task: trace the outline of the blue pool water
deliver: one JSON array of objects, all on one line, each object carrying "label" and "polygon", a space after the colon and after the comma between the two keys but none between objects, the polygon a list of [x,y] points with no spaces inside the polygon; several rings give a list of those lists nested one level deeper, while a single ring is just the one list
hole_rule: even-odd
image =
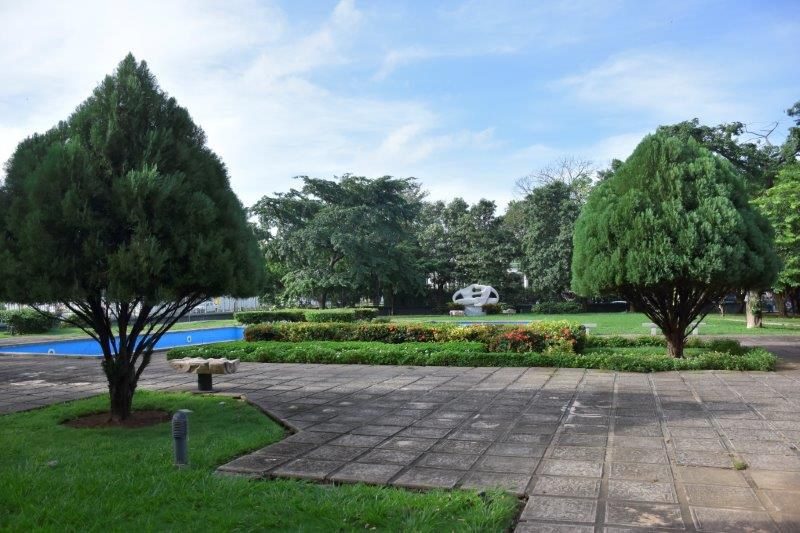
[{"label": "blue pool water", "polygon": [[[92,339],[84,340],[53,341],[7,346],[0,346],[0,353],[13,354],[101,357],[102,353],[99,344]],[[177,347],[233,341],[243,339],[245,328],[233,326],[229,327],[168,332],[156,343],[156,349],[165,349]]]}]

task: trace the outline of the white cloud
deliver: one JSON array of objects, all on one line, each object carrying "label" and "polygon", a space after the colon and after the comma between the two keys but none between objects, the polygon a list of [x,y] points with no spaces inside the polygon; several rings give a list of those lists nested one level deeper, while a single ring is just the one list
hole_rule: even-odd
[{"label": "white cloud", "polygon": [[566,89],[582,102],[595,106],[606,106],[610,111],[635,112],[646,113],[656,120],[663,122],[676,122],[697,117],[708,124],[729,121],[733,117],[749,117],[753,111],[741,103],[742,99],[722,88],[729,88],[736,83],[721,67],[666,52],[640,52],[636,51],[615,56],[596,67],[582,73],[564,78],[554,85],[559,90]]},{"label": "white cloud", "polygon": [[437,57],[442,57],[441,52],[438,52],[418,46],[391,50],[385,55],[377,72],[374,74],[373,79],[377,81],[383,80],[388,77],[398,68],[417,61],[431,59]]},{"label": "white cloud", "polygon": [[424,171],[426,162],[464,146],[474,149],[493,145],[492,131],[448,130],[441,117],[422,102],[411,100],[373,98],[325,88],[315,78],[320,71],[348,64],[365,15],[349,0],[341,0],[323,21],[299,26],[274,5],[248,0],[231,3],[182,1],[156,2],[5,3],[0,5],[0,69],[5,75],[0,91],[0,160],[5,161],[23,136],[49,128],[69,114],[130,50],[139,59],[146,59],[163,88],[189,109],[196,122],[207,132],[209,144],[228,165],[233,188],[246,205],[265,195],[290,188],[292,176],[304,174],[326,177],[351,172],[368,175],[405,175]]},{"label": "white cloud", "polygon": [[512,159],[521,160],[526,162],[534,168],[538,165],[546,163],[558,157],[563,155],[563,150],[541,143],[537,143],[528,146],[515,152],[511,156]]}]

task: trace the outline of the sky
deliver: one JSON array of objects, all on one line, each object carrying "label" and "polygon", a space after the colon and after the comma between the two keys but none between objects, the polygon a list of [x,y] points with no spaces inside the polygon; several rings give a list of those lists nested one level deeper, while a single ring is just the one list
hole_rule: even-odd
[{"label": "sky", "polygon": [[587,159],[604,169],[612,158],[625,159],[644,135],[660,126],[696,117],[708,124],[741,120],[755,131],[779,123],[771,141],[780,144],[790,123],[784,111],[800,98],[800,0],[681,0],[529,1],[479,0],[453,1],[343,0],[339,1],[167,0],[49,2],[0,0],[0,161],[6,161],[20,141],[63,120],[129,52],[148,63],[163,89],[180,102],[207,134],[209,145],[227,164],[233,189],[247,207],[263,196],[297,187],[296,175],[330,178],[347,173],[368,176],[417,177],[433,199],[495,200],[501,209],[514,197],[514,181],[565,156]]}]

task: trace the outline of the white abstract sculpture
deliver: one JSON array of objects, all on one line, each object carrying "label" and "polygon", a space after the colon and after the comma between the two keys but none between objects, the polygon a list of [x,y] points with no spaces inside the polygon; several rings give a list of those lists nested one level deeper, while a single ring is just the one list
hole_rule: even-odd
[{"label": "white abstract sculpture", "polygon": [[499,301],[499,295],[493,287],[485,285],[476,284],[472,284],[455,292],[452,297],[452,302],[464,305],[465,314],[470,315],[480,315],[484,314],[482,307],[487,304],[497,304]]}]

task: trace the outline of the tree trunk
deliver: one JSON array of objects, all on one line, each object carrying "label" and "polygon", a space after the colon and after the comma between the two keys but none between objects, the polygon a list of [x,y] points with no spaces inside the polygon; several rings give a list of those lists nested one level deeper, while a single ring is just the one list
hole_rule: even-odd
[{"label": "tree trunk", "polygon": [[675,358],[683,358],[685,339],[683,333],[678,332],[674,332],[669,334],[665,335],[667,341],[668,355]]},{"label": "tree trunk", "polygon": [[372,295],[373,306],[377,308],[380,307],[380,301],[383,290],[380,281],[376,280],[374,288],[373,297]]},{"label": "tree trunk", "polygon": [[320,309],[324,309],[326,308],[327,300],[327,294],[328,293],[324,292],[320,295],[319,301],[319,305]]},{"label": "tree trunk", "polygon": [[762,328],[762,314],[760,293],[757,291],[749,290],[747,294],[746,311],[747,329]]},{"label": "tree trunk", "polygon": [[783,292],[774,292],[774,299],[776,304],[777,310],[778,315],[782,317],[789,317],[786,308],[786,303],[787,295]]},{"label": "tree trunk", "polygon": [[132,407],[132,401],[136,387],[135,372],[132,367],[129,371],[117,375],[113,380],[109,378],[109,392],[110,398],[111,420],[119,422],[127,419],[130,415]]}]

